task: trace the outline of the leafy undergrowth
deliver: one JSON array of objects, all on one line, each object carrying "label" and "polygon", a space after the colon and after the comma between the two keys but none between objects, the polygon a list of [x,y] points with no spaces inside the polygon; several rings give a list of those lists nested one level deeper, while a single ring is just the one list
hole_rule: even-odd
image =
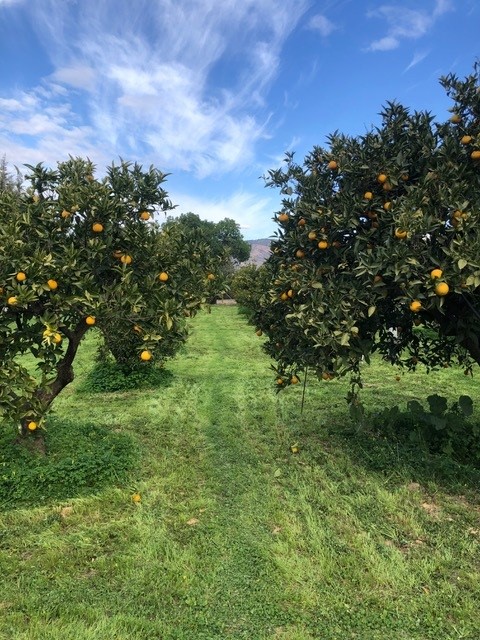
[{"label": "leafy undergrowth", "polygon": [[[478,471],[419,445],[388,439],[379,430],[352,428],[344,398],[349,386],[340,380],[308,384],[303,415],[301,383],[275,396],[268,359],[261,353],[261,343],[234,308],[225,307],[197,317],[185,352],[169,365],[174,375],[168,387],[107,394],[77,393],[81,378],[57,401],[55,421],[59,434],[63,423],[108,425],[109,435],[124,434],[140,450],[141,462],[127,481],[76,499],[62,499],[38,508],[9,509],[0,516],[0,569],[2,576],[0,637],[18,640],[103,640],[107,638],[181,640],[348,640],[477,640],[480,623],[480,513]],[[396,371],[377,361],[365,374],[366,386],[362,398],[368,415],[438,392],[453,402],[462,394],[478,398],[478,382],[453,369],[428,376],[421,372],[396,377]],[[78,369],[84,378],[93,366],[89,349],[82,352]],[[142,496],[139,504],[132,501],[133,491]],[[477,406],[471,420],[480,420]]]},{"label": "leafy undergrowth", "polygon": [[0,444],[0,509],[24,506],[33,506],[95,493],[109,485],[125,483],[138,459],[138,450],[132,437],[128,433],[116,432],[105,425],[56,419],[51,419],[45,435],[45,455],[35,454],[32,450],[17,442],[10,431],[4,432]]},{"label": "leafy undergrowth", "polygon": [[107,361],[103,362],[97,362],[84,379],[78,391],[89,392],[106,392],[127,391],[135,389],[145,389],[166,386],[171,383],[172,373],[168,370],[162,367],[158,367],[141,364],[134,368],[130,367],[123,367],[112,361]]}]

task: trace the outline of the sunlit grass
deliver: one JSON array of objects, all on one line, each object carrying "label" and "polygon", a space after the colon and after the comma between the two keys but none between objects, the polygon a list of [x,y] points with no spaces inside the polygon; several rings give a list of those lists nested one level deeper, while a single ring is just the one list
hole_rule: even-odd
[{"label": "sunlit grass", "polygon": [[[83,379],[93,367],[94,340],[82,345],[76,380],[57,401],[52,428],[62,429],[62,421],[103,425],[114,434],[126,434],[140,451],[138,461],[126,483],[112,478],[110,485],[87,495],[28,509],[11,509],[0,516],[0,637],[19,639],[196,639],[302,640],[350,638],[372,640],[477,639],[480,626],[479,531],[478,475],[441,457],[431,457],[351,429],[345,400],[347,381],[313,382],[307,385],[304,413],[300,412],[302,389],[300,384],[277,396],[273,392],[273,378],[259,340],[234,309],[225,307],[197,317],[187,349],[166,367],[173,374],[168,386],[142,391],[94,394],[78,393]],[[395,369],[376,361],[365,374],[366,387],[361,398],[369,411],[437,392],[455,400],[462,392],[478,398],[478,381],[452,369],[433,374],[404,374],[398,382]],[[135,506],[130,495],[138,490],[143,500]],[[291,444],[298,443],[299,454],[291,453]]]}]

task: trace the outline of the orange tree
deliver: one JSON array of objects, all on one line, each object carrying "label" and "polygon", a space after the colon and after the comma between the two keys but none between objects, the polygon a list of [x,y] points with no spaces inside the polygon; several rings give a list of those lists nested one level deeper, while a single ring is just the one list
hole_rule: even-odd
[{"label": "orange tree", "polygon": [[[276,215],[279,226],[267,266],[271,286],[264,294],[254,322],[268,337],[265,350],[276,360],[276,378],[279,389],[297,380],[297,372],[310,368],[325,380],[350,372],[357,380],[360,362],[376,350],[389,362],[413,368],[420,362],[432,369],[458,359],[469,373],[473,362],[480,363],[480,67],[476,65],[472,74],[463,81],[450,74],[439,81],[453,100],[452,115],[446,123],[436,124],[429,113],[411,111],[397,103],[388,103],[381,113],[382,123],[360,138],[335,133],[328,138],[328,148],[315,147],[300,166],[289,154],[284,168],[268,172],[267,184],[279,188],[283,197],[281,210]],[[356,399],[355,384],[350,399]]]},{"label": "orange tree", "polygon": [[233,297],[237,302],[242,310],[249,318],[253,317],[259,306],[264,290],[269,284],[268,273],[265,267],[251,264],[241,267],[234,272],[231,281],[231,293]]},{"label": "orange tree", "polygon": [[[39,427],[52,401],[73,379],[73,363],[79,344],[89,328],[96,326],[108,337],[108,327],[118,327],[140,337],[135,343],[135,357],[143,361],[155,360],[164,340],[172,344],[183,338],[185,315],[193,312],[202,301],[204,276],[197,267],[187,270],[191,247],[178,243],[176,252],[167,254],[165,240],[160,239],[158,227],[151,220],[153,213],[173,208],[162,186],[166,175],[152,167],[144,171],[141,166],[123,163],[109,167],[103,180],[95,179],[91,161],[73,158],[52,170],[39,165],[30,167],[30,187],[19,195],[5,190],[0,195],[0,408],[4,420],[17,422],[23,435]],[[32,368],[32,356],[38,367]]]}]

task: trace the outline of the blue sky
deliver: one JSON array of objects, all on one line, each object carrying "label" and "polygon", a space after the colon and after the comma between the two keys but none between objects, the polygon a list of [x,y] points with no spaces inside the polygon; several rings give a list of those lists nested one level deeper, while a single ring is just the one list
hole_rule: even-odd
[{"label": "blue sky", "polygon": [[414,109],[428,109],[440,119],[448,118],[449,102],[438,83],[438,77],[451,71],[465,77],[480,54],[480,2],[476,0],[135,0],[0,0],[0,153],[16,164],[44,162],[51,165],[71,155],[89,156],[100,169],[120,157],[153,165],[170,174],[166,187],[179,212],[192,211],[211,221],[229,217],[238,221],[247,240],[271,235],[275,227],[272,218],[280,203],[278,192],[265,188],[260,176],[280,165],[285,151],[296,151],[298,160],[335,130],[358,135],[378,120],[377,114],[385,100],[397,100]]}]

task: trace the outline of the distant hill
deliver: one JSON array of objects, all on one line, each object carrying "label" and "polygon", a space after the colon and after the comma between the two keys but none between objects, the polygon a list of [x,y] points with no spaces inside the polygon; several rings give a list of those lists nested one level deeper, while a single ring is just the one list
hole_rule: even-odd
[{"label": "distant hill", "polygon": [[254,264],[259,267],[269,257],[270,253],[270,247],[271,239],[267,238],[262,239],[250,240],[248,241],[251,246],[251,254],[249,260],[245,264]]}]

